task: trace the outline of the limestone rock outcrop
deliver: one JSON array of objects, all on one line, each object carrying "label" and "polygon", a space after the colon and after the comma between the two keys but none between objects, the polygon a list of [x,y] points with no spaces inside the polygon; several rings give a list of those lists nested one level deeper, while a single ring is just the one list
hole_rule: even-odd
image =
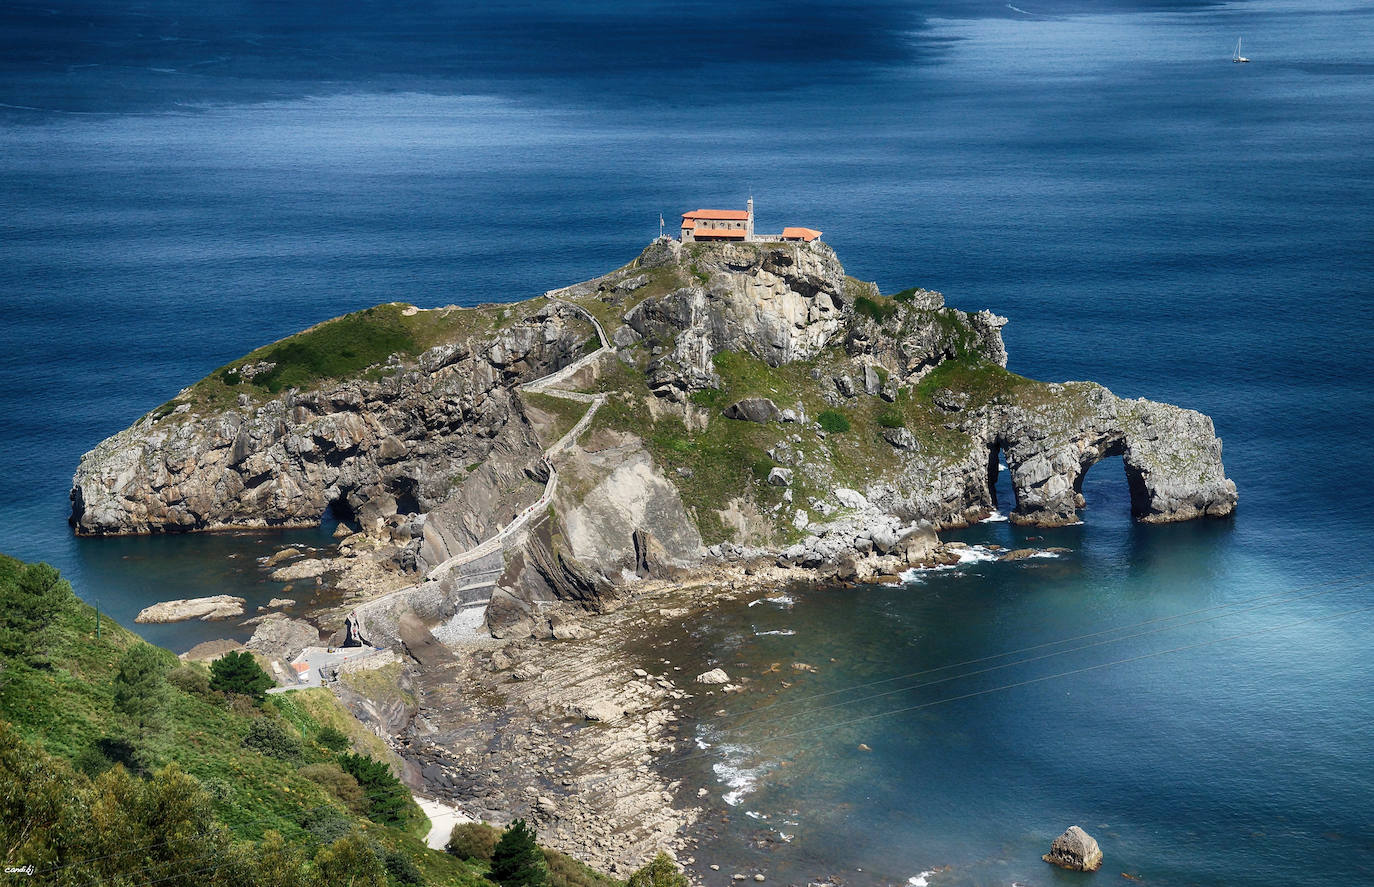
[{"label": "limestone rock outcrop", "polygon": [[320,635],[317,628],[304,620],[289,618],[275,614],[258,624],[252,636],[246,644],[246,648],[267,657],[289,661],[307,647],[319,645]]},{"label": "limestone rock outcrop", "polygon": [[1095,871],[1102,866],[1103,855],[1096,841],[1079,827],[1075,825],[1070,827],[1053,842],[1050,852],[1042,857],[1044,861],[1073,871]]},{"label": "limestone rock outcrop", "polygon": [[970,436],[966,448],[954,458],[938,462],[918,460],[908,463],[905,482],[872,498],[899,514],[931,519],[944,526],[958,525],[979,517],[999,505],[994,494],[1000,458],[1005,460],[1016,499],[1009,516],[1014,522],[1038,526],[1062,526],[1079,521],[1078,510],[1086,506],[1081,487],[1088,470],[1103,458],[1122,456],[1133,514],[1141,522],[1159,523],[1230,515],[1238,502],[1235,484],[1225,477],[1221,445],[1208,416],[1156,401],[1119,399],[1094,382],[1047,385],[1034,396],[989,404],[966,412],[954,426]]},{"label": "limestone rock outcrop", "polygon": [[844,270],[833,252],[826,244],[749,244],[691,245],[660,241],[640,259],[645,266],[689,263],[698,282],[643,301],[625,315],[626,324],[658,353],[648,368],[648,384],[660,395],[679,401],[692,390],[714,386],[717,377],[710,359],[722,350],[748,353],[773,366],[814,357],[844,329],[846,308],[851,302]]},{"label": "limestone rock outcrop", "polygon": [[167,601],[152,605],[141,610],[134,621],[141,624],[177,622],[198,619],[205,621],[225,619],[244,614],[245,598],[226,595],[217,595],[208,597]]},{"label": "limestone rock outcrop", "polygon": [[642,440],[632,435],[599,430],[559,459],[560,484],[554,500],[554,518],[531,530],[523,545],[512,552],[487,612],[487,624],[498,636],[551,635],[553,628],[538,611],[538,601],[571,601],[596,611],[615,604],[621,586],[637,577],[662,577],[697,563],[702,540],[682,501],[679,491],[658,469]]},{"label": "limestone rock outcrop", "polygon": [[164,416],[155,411],[84,455],[73,482],[71,523],[79,535],[125,534],[249,527],[316,525],[329,507],[369,524],[397,513],[425,512],[447,500],[454,485],[470,482],[465,466],[484,467],[509,425],[520,439],[526,428],[512,387],[572,363],[592,332],[584,318],[547,304],[485,338],[468,338],[437,345],[411,359],[396,356],[376,373],[303,392],[293,388],[263,402],[219,410],[191,409],[190,399]]}]

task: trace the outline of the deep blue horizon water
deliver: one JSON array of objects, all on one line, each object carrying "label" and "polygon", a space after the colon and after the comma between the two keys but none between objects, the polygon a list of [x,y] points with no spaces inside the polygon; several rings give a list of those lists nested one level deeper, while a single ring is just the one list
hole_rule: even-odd
[{"label": "deep blue horizon water", "polygon": [[[1018,681],[1194,642],[1216,644],[770,743],[789,723],[696,711],[704,742],[732,745],[730,767],[761,769],[740,801],[705,758],[676,765],[709,784],[726,822],[696,856],[729,872],[756,864],[776,882],[836,874],[855,885],[952,865],[931,884],[1117,883],[1123,870],[1158,884],[1374,883],[1371,625],[1368,583],[1333,584],[1369,572],[1374,541],[1368,449],[1374,316],[1374,52],[1368,44],[1374,10],[1355,1],[997,3],[956,0],[783,4],[758,0],[700,13],[659,3],[466,5],[217,7],[158,0],[133,12],[112,3],[8,4],[0,13],[0,469],[0,552],[58,565],[82,594],[125,623],[154,600],[231,591],[258,603],[278,593],[252,559],[286,540],[322,544],[328,532],[75,541],[66,525],[68,483],[81,454],[226,361],[317,321],[383,301],[465,305],[527,297],[622,265],[683,210],[757,199],[759,224],[820,227],[851,273],[893,291],[915,284],[943,291],[952,306],[1004,313],[1011,369],[1037,379],[1096,379],[1120,395],[1174,402],[1212,415],[1242,499],[1235,519],[1167,527],[1132,526],[1119,459],[1090,472],[1084,525],[1040,535],[993,523],[955,535],[974,543],[1063,544],[1071,555],[1023,564],[974,563],[897,589],[796,590],[793,605],[723,606],[673,652],[686,668],[717,660],[817,728],[930,701],[938,686],[826,710],[817,693],[1300,587],[1320,596],[1010,669]],[[1052,837],[1075,820],[1100,839],[1108,860],[1097,876],[1061,875],[1038,861]],[[181,650],[233,626],[194,624],[146,628],[150,640]],[[773,661],[815,664],[784,689],[764,673]],[[950,683],[972,690],[1016,682],[997,672]],[[1253,63],[1229,63],[1237,36]]]}]

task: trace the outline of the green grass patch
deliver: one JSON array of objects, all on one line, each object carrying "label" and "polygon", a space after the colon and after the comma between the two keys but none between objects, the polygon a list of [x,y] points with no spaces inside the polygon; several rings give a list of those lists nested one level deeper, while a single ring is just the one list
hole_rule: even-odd
[{"label": "green grass patch", "polygon": [[272,393],[277,393],[288,387],[306,388],[318,380],[346,378],[370,366],[383,362],[393,353],[412,355],[420,348],[410,325],[405,323],[399,305],[381,305],[331,320],[254,353],[254,363],[272,363],[272,369],[244,380],[245,364],[227,367],[218,374],[225,384],[239,384],[240,380]]},{"label": "green grass patch", "polygon": [[852,426],[848,418],[841,412],[834,410],[824,410],[817,417],[817,422],[826,433],[842,433],[849,432]]},{"label": "green grass patch", "polygon": [[866,316],[881,324],[895,316],[899,309],[897,304],[891,300],[880,297],[874,298],[867,296],[859,296],[854,303],[854,309],[856,313]]},{"label": "green grass patch", "polygon": [[[326,321],[257,350],[216,370],[188,391],[150,413],[155,421],[166,416],[180,403],[190,403],[200,411],[229,409],[236,405],[242,393],[257,403],[290,388],[309,390],[325,382],[361,378],[376,383],[395,372],[385,364],[392,354],[411,359],[435,345],[471,337],[485,337],[525,319],[547,304],[541,299],[509,304],[417,310],[399,303],[383,304]],[[590,323],[585,323],[592,350],[599,344]]]},{"label": "green grass patch", "polygon": [[901,411],[895,408],[890,408],[882,411],[876,418],[876,424],[883,428],[894,429],[906,427],[906,418]]},{"label": "green grass patch", "polygon": [[539,430],[545,446],[551,445],[566,435],[585,414],[590,404],[540,392],[521,391],[519,395],[526,404],[550,417],[550,421],[546,423]]}]

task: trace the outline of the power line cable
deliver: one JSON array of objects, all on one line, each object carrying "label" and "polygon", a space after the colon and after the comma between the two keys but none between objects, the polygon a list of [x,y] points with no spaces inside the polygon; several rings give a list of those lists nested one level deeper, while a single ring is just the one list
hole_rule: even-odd
[{"label": "power line cable", "polygon": [[1068,643],[1182,618],[1220,609],[1226,609],[1310,589],[1331,586],[1351,586],[1374,576],[1374,570],[1345,578],[1314,583],[1282,591],[1142,621],[1024,647],[1008,651],[885,678],[755,707],[747,711],[723,716],[726,720],[782,706],[795,704],[832,695],[851,692],[953,668],[957,668]]},{"label": "power line cable", "polygon": [[[1165,626],[1134,634],[1100,640],[1089,644],[1051,652],[915,684],[812,708],[759,721],[751,721],[746,726],[755,727],[764,724],[780,722],[815,713],[979,675],[1111,644],[1135,639],[1286,604],[1360,587],[1356,585],[1319,591],[1222,613],[1191,621]],[[762,710],[753,709],[731,716],[736,718]],[[741,729],[745,724],[734,727],[724,727],[725,730]],[[791,704],[806,700],[800,699],[779,704]]]},{"label": "power line cable", "polygon": [[[967,673],[826,706],[761,722],[753,722],[751,726],[785,720],[802,715],[929,686],[1054,656],[1079,651],[1119,640],[1127,640],[1224,617],[1354,588],[1362,587],[1364,580],[1374,576],[1374,570],[1348,577],[1310,584],[1283,591],[1143,621],[1025,647],[1009,651],[868,682],[757,707],[737,714],[722,716],[722,719],[731,719],[786,705],[794,705],[811,700],[958,667],[974,664],[1121,631],[1217,610],[1225,610],[1245,604],[1277,597],[1286,597],[1286,599],[1200,620],[1100,642]],[[1332,616],[1323,616],[1249,633],[1234,635],[1209,641],[1124,659],[1011,684],[907,708],[867,716],[851,721],[842,721],[826,727],[779,736],[759,741],[771,742],[871,719],[914,710],[945,702],[950,702],[1060,677],[1180,651],[1269,632],[1326,618],[1336,618],[1364,611],[1355,610]],[[153,849],[183,840],[205,837],[213,833],[214,829],[192,835],[169,839],[116,853],[76,860],[35,872],[45,875],[80,865]],[[430,818],[432,822],[437,819],[467,815],[456,809]],[[713,756],[719,752],[711,752],[676,759],[675,764],[699,758]],[[1291,596],[1294,592],[1335,585],[1327,591]],[[271,816],[249,818],[244,822],[256,822],[275,819]]]},{"label": "power line cable", "polygon": [[[1247,638],[1321,621],[1340,618],[1374,610],[1374,605],[1334,614],[1319,616],[1262,629],[1234,634],[1224,637],[1093,665],[1021,681],[910,706],[844,720],[791,733],[753,740],[756,745],[767,744],[833,730],[838,728],[972,698],[1119,665],[1209,646],[1232,640]],[[678,764],[723,754],[722,750],[710,750],[676,759],[671,763]]]}]

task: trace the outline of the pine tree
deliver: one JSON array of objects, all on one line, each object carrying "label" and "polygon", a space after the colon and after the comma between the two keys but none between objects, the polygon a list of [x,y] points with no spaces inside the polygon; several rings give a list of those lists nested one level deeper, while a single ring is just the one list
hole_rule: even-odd
[{"label": "pine tree", "polygon": [[256,699],[262,699],[267,689],[276,684],[261,668],[249,652],[228,652],[211,664],[210,689],[228,693],[237,693],[250,696]]},{"label": "pine tree", "polygon": [[147,644],[138,643],[128,649],[120,659],[113,685],[115,709],[128,718],[129,724],[140,738],[156,720],[166,699],[166,677],[167,665],[157,648]]},{"label": "pine tree", "polygon": [[367,804],[366,815],[374,822],[390,825],[400,825],[405,823],[411,812],[411,794],[391,772],[386,764],[369,756],[347,753],[339,756],[338,760],[342,769],[354,777],[363,791]]},{"label": "pine tree", "polygon": [[542,852],[537,844],[534,830],[522,819],[517,819],[503,834],[492,855],[490,879],[503,887],[546,887],[549,882],[547,863]]},{"label": "pine tree", "polygon": [[8,558],[0,558],[0,658],[12,659],[36,668],[49,667],[55,628],[62,615],[77,602],[69,586],[52,566],[45,564],[23,564]]}]

